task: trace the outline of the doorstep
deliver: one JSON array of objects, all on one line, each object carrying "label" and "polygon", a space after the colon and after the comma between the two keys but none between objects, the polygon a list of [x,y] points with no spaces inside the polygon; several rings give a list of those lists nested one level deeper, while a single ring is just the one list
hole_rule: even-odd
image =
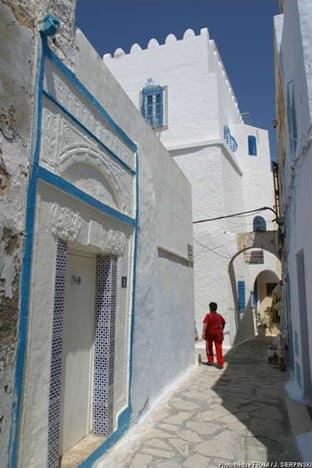
[{"label": "doorstep", "polygon": [[77,467],[103,443],[104,437],[95,436],[94,434],[90,434],[83,438],[80,442],[70,449],[63,455],[61,463],[61,468],[70,468]]}]

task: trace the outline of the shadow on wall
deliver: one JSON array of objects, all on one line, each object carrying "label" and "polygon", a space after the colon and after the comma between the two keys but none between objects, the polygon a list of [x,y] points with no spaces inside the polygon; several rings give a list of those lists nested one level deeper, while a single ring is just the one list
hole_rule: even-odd
[{"label": "shadow on wall", "polygon": [[250,297],[249,299],[244,312],[240,313],[239,308],[237,289],[237,283],[233,263],[231,260],[229,267],[229,273],[232,292],[234,305],[235,305],[235,314],[236,334],[232,344],[234,346],[247,339],[254,337],[256,333],[254,322],[252,306]]},{"label": "shadow on wall", "polygon": [[237,323],[238,323],[236,335],[233,344],[234,346],[252,337],[254,337],[257,332],[255,328],[254,312],[252,307],[251,298],[249,298],[245,311],[241,313],[237,311],[236,315],[238,315]]},{"label": "shadow on wall", "polygon": [[[226,354],[225,359],[227,367],[212,389],[223,399],[221,405],[230,413],[224,416],[229,429],[234,432],[229,445],[225,450],[233,452],[232,458],[237,461],[246,463],[251,461],[264,462],[288,462],[301,460],[299,456],[290,432],[284,402],[284,386],[288,375],[267,363],[267,349],[272,341],[272,337],[262,337],[258,336],[251,340],[232,349]],[[219,422],[222,422],[222,412],[219,417]],[[207,368],[208,373],[211,368]]]}]

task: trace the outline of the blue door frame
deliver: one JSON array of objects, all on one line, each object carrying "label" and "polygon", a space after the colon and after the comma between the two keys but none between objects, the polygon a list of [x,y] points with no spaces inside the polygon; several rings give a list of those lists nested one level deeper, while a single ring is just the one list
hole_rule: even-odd
[{"label": "blue door frame", "polygon": [[[129,428],[131,413],[131,387],[133,371],[132,365],[135,307],[137,251],[139,216],[139,155],[137,146],[129,137],[116,123],[105,109],[73,73],[61,61],[49,48],[46,35],[43,30],[41,34],[40,54],[37,73],[36,88],[36,120],[37,124],[33,136],[33,153],[27,193],[27,204],[25,226],[25,235],[20,294],[20,313],[19,320],[14,393],[12,409],[12,418],[10,440],[10,452],[9,467],[14,468],[18,465],[20,434],[20,421],[21,423],[26,347],[27,349],[29,306],[31,283],[33,246],[38,180],[43,181],[97,209],[104,214],[112,217],[134,228],[134,253],[132,269],[133,282],[132,287],[130,337],[129,364],[129,383],[128,406],[119,416],[116,430],[79,466],[83,468],[91,467],[122,435]],[[56,174],[40,165],[40,154],[42,127],[43,96],[52,101],[92,138],[105,148],[111,158],[135,178],[135,190],[136,196],[135,217],[131,218],[103,203],[91,196]],[[45,66],[48,58],[63,75],[100,115],[103,119],[133,153],[135,164],[135,171],[108,148],[68,110],[44,89]]]}]

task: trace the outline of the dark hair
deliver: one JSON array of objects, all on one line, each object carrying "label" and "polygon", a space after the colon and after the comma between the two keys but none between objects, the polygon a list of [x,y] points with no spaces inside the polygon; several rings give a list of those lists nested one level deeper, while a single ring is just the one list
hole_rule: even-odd
[{"label": "dark hair", "polygon": [[217,311],[217,303],[213,302],[211,302],[210,304],[209,302],[209,307],[210,311],[215,312]]}]

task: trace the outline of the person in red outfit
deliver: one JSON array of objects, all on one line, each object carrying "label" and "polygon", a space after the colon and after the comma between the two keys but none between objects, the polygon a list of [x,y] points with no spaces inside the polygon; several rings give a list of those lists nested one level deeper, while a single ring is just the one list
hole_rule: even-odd
[{"label": "person in red outfit", "polygon": [[225,325],[225,321],[222,315],[217,312],[217,305],[215,302],[211,302],[209,305],[210,312],[206,314],[203,323],[203,328],[202,337],[206,342],[206,350],[208,362],[208,365],[213,365],[214,356],[213,355],[213,344],[215,345],[217,361],[216,367],[222,370],[224,362],[222,350],[223,332]]}]

